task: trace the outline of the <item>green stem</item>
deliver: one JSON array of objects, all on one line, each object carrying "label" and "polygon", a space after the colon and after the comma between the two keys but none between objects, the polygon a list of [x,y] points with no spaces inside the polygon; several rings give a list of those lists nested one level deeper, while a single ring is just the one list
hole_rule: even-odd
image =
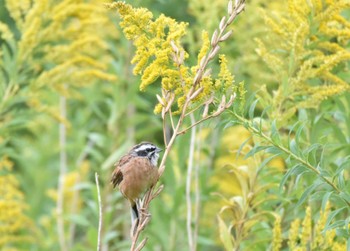
[{"label": "green stem", "polygon": [[[302,164],[310,170],[315,173],[321,178],[329,185],[339,194],[342,192],[331,180],[321,175],[321,172],[307,161],[301,158],[295,154],[285,147],[275,142],[268,136],[253,126],[251,122],[244,118],[233,112],[233,114],[242,124],[246,126],[248,130],[249,130],[253,133],[259,136],[274,146],[278,148],[288,155],[290,156],[297,161]],[[345,203],[350,207],[350,202],[342,198]]]}]

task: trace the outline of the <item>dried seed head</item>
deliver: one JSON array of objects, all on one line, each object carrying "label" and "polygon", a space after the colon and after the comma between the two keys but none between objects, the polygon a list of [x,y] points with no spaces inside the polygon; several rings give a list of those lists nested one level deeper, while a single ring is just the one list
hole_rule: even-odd
[{"label": "dried seed head", "polygon": [[212,72],[212,70],[213,69],[209,68],[204,72],[203,77],[205,77],[210,76]]},{"label": "dried seed head", "polygon": [[204,109],[202,116],[202,118],[203,118],[207,117],[209,109],[209,104],[205,104]]},{"label": "dried seed head", "polygon": [[173,62],[176,62],[174,63],[178,64],[178,59],[175,53],[172,52],[171,55]]},{"label": "dried seed head", "polygon": [[[148,239],[146,238],[144,239],[143,239],[137,247],[136,250],[140,250],[143,249],[144,245],[145,246]],[[147,224],[142,224],[145,225]],[[143,228],[145,227],[144,225]]]},{"label": "dried seed head", "polygon": [[229,31],[221,37],[219,41],[221,42],[226,40],[230,37],[233,32],[231,29],[230,31]]},{"label": "dried seed head", "polygon": [[214,47],[215,47],[216,43],[217,45],[218,39],[218,32],[216,28],[212,36],[211,42],[211,46]]},{"label": "dried seed head", "polygon": [[228,3],[228,14],[229,16],[232,15],[233,11],[233,4],[232,0],[230,0]]},{"label": "dried seed head", "polygon": [[224,30],[225,26],[226,16],[224,16],[221,20],[219,26],[219,27],[221,31]]},{"label": "dried seed head", "polygon": [[179,65],[183,64],[185,57],[185,52],[186,51],[182,50],[180,51],[180,55],[178,59],[178,63]]},{"label": "dried seed head", "polygon": [[156,96],[160,104],[164,107],[165,105],[163,100],[157,93]]},{"label": "dried seed head", "polygon": [[226,108],[229,108],[232,104],[234,100],[236,97],[236,93],[233,93],[230,97],[230,98],[226,105]]},{"label": "dried seed head", "polygon": [[214,96],[212,96],[204,103],[210,105],[214,100]]},{"label": "dried seed head", "polygon": [[235,0],[235,9],[237,9],[240,4],[241,1],[239,0]]},{"label": "dried seed head", "polygon": [[199,82],[200,80],[200,72],[197,72],[197,73],[194,78],[193,80],[193,84],[195,84]]},{"label": "dried seed head", "polygon": [[230,16],[229,17],[229,18],[227,22],[228,25],[230,25],[233,21],[237,15],[233,14]]},{"label": "dried seed head", "polygon": [[240,5],[236,7],[236,12],[237,14],[241,13],[244,9],[245,7],[245,3],[244,2],[240,2]]},{"label": "dried seed head", "polygon": [[205,55],[201,60],[200,63],[200,68],[201,70],[204,66],[206,59]]},{"label": "dried seed head", "polygon": [[215,57],[217,54],[220,48],[219,44],[218,46],[217,44],[209,55],[209,60]]},{"label": "dried seed head", "polygon": [[224,95],[223,94],[222,99],[220,105],[221,106],[225,106],[226,102],[226,96]]},{"label": "dried seed head", "polygon": [[179,50],[174,41],[172,40],[171,39],[170,44],[175,53],[178,54]]},{"label": "dried seed head", "polygon": [[192,95],[191,94],[190,100],[192,100],[198,96],[203,90],[203,87],[198,88]]},{"label": "dried seed head", "polygon": [[163,183],[162,186],[161,184],[157,190],[156,190],[152,196],[154,198],[158,196],[164,188],[164,187]]},{"label": "dried seed head", "polygon": [[171,106],[172,105],[175,98],[175,94],[172,93],[169,101],[168,101],[167,105],[164,110],[166,114],[167,111],[168,112]]}]

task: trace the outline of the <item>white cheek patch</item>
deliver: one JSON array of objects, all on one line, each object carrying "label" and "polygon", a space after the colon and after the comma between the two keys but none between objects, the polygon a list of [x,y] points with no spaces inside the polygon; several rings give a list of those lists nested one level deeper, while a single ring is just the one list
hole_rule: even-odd
[{"label": "white cheek patch", "polygon": [[155,148],[153,146],[149,144],[144,144],[146,145],[142,145],[136,149],[134,150],[137,152],[143,151],[148,149]]},{"label": "white cheek patch", "polygon": [[160,154],[156,153],[152,156],[151,161],[152,165],[157,166],[159,157],[159,155]]}]

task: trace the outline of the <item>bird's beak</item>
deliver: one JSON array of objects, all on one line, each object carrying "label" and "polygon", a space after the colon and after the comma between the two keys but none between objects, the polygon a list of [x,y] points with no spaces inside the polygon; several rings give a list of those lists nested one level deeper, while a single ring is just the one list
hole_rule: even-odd
[{"label": "bird's beak", "polygon": [[156,150],[157,154],[158,153],[162,151],[164,150],[162,149],[157,147]]}]

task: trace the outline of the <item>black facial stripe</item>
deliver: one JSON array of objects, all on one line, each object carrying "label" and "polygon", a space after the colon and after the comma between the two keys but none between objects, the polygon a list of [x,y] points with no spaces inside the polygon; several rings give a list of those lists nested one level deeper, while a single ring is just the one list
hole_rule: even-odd
[{"label": "black facial stripe", "polygon": [[139,156],[143,156],[144,157],[148,155],[148,151],[146,150],[142,150],[144,151],[138,151],[137,154]]},{"label": "black facial stripe", "polygon": [[149,155],[150,153],[154,153],[156,149],[156,147],[152,147],[142,150],[136,151],[138,156],[144,156],[144,157]]}]

